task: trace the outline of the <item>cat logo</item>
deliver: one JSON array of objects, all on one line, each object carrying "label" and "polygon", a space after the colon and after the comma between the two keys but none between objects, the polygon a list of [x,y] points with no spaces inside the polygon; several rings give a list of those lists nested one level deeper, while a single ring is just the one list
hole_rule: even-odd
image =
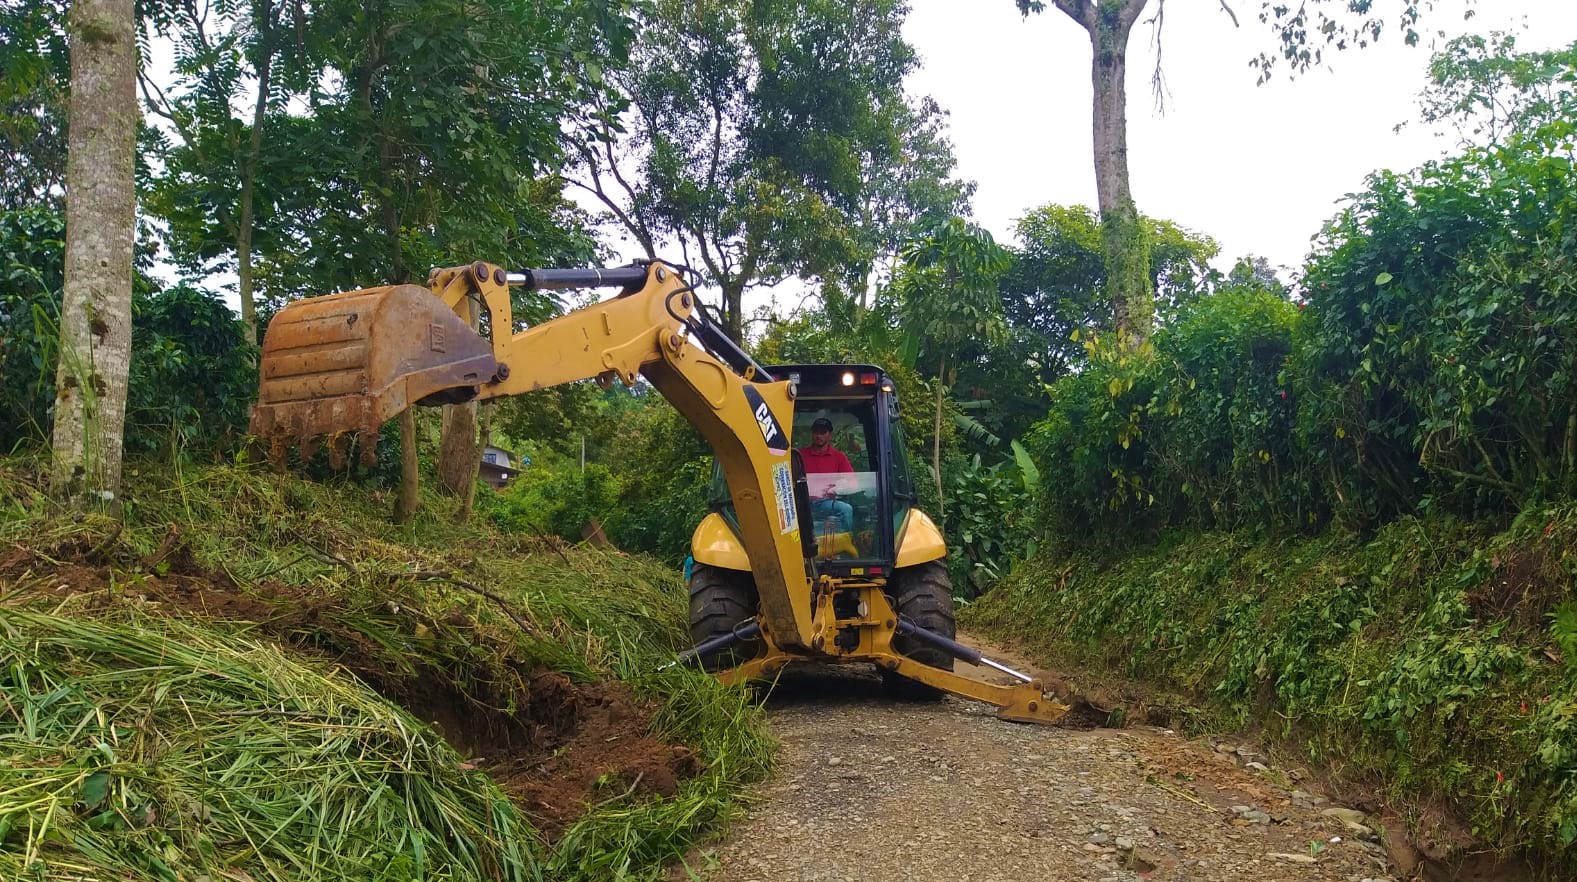
[{"label": "cat logo", "polygon": [[777,433],[775,422],[767,405],[763,402],[757,409],[755,415],[765,439],[770,444]]},{"label": "cat logo", "polygon": [[767,404],[756,389],[747,385],[744,390],[747,401],[752,408],[754,417],[770,452],[776,455],[786,454],[788,450],[788,441],[778,421]]}]

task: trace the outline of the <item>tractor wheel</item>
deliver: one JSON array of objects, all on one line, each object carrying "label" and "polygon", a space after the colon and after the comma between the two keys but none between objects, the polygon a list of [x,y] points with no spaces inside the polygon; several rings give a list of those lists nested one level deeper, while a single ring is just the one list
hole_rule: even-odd
[{"label": "tractor wheel", "polygon": [[[758,604],[758,596],[751,573],[695,563],[692,567],[689,589],[689,631],[693,646],[730,632],[737,626],[755,617]],[[710,672],[726,670],[756,657],[761,648],[761,640],[744,641],[700,659],[704,670]]]},{"label": "tractor wheel", "polygon": [[[951,639],[957,635],[950,578],[944,560],[937,560],[895,571],[888,584],[888,590],[896,612],[923,628]],[[954,658],[940,649],[910,637],[897,637],[892,644],[900,654],[930,666],[949,671],[953,670]],[[893,693],[906,698],[933,700],[944,694],[938,689],[889,671],[882,670],[883,685]]]}]

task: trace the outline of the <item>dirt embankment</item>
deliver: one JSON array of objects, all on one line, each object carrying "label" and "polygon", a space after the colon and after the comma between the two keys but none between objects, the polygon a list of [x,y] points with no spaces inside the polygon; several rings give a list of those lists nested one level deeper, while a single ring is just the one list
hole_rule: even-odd
[{"label": "dirt embankment", "polygon": [[[463,612],[435,620],[393,603],[360,611],[347,609],[347,600],[315,588],[271,582],[242,588],[224,573],[202,569],[178,542],[127,568],[100,560],[104,552],[91,543],[52,549],[46,555],[19,546],[0,556],[0,585],[11,588],[7,604],[65,600],[97,613],[113,613],[117,607],[204,618],[266,636],[307,656],[341,666],[423,721],[433,724],[466,760],[495,779],[550,841],[575,821],[594,800],[633,793],[673,796],[683,779],[697,772],[697,760],[686,748],[663,743],[649,734],[654,707],[615,682],[581,683],[503,652],[489,679],[474,679],[444,667],[442,647],[425,654],[422,645],[483,639]],[[390,650],[391,635],[405,636],[401,650]]]}]

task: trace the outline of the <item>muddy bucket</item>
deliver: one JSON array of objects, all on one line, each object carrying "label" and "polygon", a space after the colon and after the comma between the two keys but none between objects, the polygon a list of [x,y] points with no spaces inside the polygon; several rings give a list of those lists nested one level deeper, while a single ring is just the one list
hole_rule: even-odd
[{"label": "muddy bucket", "polygon": [[321,438],[361,432],[373,438],[382,424],[414,404],[458,403],[474,397],[480,385],[493,381],[500,370],[490,344],[428,289],[412,284],[352,291],[302,300],[288,305],[270,321],[261,351],[259,398],[251,417],[250,433],[273,442],[295,442],[306,452]]}]

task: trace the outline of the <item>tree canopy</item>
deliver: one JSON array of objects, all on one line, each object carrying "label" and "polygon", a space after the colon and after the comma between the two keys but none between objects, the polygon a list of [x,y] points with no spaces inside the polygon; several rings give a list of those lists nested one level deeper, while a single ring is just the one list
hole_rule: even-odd
[{"label": "tree canopy", "polygon": [[955,163],[940,124],[945,114],[931,101],[906,96],[902,80],[918,61],[900,31],[906,6],[896,0],[689,3],[659,0],[643,14],[643,29],[664,39],[636,41],[627,69],[604,73],[619,98],[609,109],[581,115],[575,137],[581,165],[574,182],[598,198],[618,224],[652,257],[663,242],[674,241],[683,261],[694,265],[723,292],[722,317],[731,335],[743,339],[743,291],[792,276],[820,279],[864,290],[878,257],[889,255],[917,227],[951,215],[965,204],[970,188],[949,178]]}]

